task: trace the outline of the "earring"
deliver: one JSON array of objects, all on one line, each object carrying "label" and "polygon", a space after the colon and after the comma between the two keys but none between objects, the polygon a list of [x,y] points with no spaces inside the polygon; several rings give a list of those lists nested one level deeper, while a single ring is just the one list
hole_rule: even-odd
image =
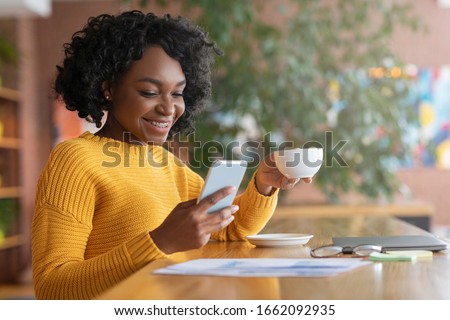
[{"label": "earring", "polygon": [[107,96],[106,94],[105,99],[109,101],[110,100],[110,96],[108,94]]}]

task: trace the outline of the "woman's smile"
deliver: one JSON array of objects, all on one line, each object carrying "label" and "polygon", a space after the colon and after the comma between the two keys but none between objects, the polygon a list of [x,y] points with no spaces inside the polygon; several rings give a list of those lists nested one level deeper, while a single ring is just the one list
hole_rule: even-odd
[{"label": "woman's smile", "polygon": [[169,122],[161,122],[150,120],[148,120],[144,118],[145,121],[159,128],[165,128],[169,127]]},{"label": "woman's smile", "polygon": [[172,121],[159,121],[142,118],[144,125],[145,129],[147,130],[149,135],[156,134],[168,134],[172,126]]}]

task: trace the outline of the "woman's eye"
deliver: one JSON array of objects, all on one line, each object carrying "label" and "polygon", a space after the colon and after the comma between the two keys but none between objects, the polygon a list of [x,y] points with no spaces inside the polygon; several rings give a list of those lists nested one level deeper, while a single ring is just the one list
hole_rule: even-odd
[{"label": "woman's eye", "polygon": [[141,95],[145,96],[146,97],[153,97],[157,95],[157,93],[152,91],[140,91]]},{"label": "woman's eye", "polygon": [[172,96],[179,97],[183,97],[184,96],[183,92],[176,92],[172,94],[174,95]]}]

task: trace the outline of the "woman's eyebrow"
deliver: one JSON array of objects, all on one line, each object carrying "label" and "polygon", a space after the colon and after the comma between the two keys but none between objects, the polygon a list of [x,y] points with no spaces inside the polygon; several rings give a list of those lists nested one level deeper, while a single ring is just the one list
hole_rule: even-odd
[{"label": "woman's eyebrow", "polygon": [[[162,84],[163,83],[159,80],[154,78],[148,77],[143,77],[145,78],[138,79],[137,82],[147,82],[161,86]],[[180,86],[187,84],[185,79],[181,81],[179,81],[176,85],[177,87]]]}]

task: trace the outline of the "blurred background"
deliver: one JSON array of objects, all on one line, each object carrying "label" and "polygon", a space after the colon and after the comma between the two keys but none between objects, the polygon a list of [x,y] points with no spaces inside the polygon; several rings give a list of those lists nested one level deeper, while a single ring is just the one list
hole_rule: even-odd
[{"label": "blurred background", "polygon": [[[226,54],[215,63],[211,104],[198,121],[195,134],[175,139],[200,141],[203,147],[180,155],[202,176],[213,158],[243,158],[257,164],[257,158],[249,158],[243,145],[252,146],[255,153],[265,155],[268,146],[276,148],[286,141],[298,147],[311,143],[323,145],[325,152],[324,164],[311,185],[300,184],[280,197],[280,214],[327,215],[389,215],[405,220],[442,237],[450,237],[449,197],[450,181],[450,1],[444,0],[264,0],[245,1],[165,0],[0,0],[0,298],[33,297],[30,274],[30,228],[37,180],[51,150],[58,142],[77,136],[86,130],[96,131],[95,127],[65,109],[63,104],[55,100],[52,85],[56,69],[63,59],[63,43],[68,42],[74,32],[82,28],[90,16],[133,9],[186,16],[203,26]],[[170,145],[177,154],[176,142]]]}]

